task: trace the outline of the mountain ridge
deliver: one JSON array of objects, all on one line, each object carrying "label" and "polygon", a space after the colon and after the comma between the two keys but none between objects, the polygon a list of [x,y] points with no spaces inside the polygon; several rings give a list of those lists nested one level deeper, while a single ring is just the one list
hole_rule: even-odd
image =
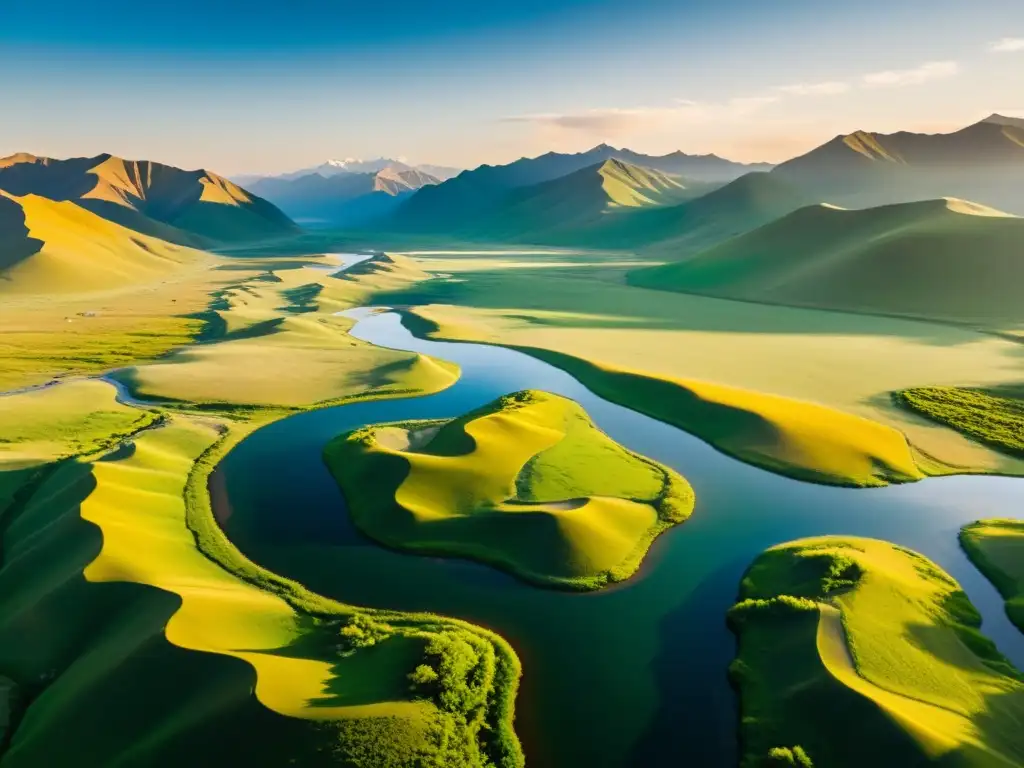
[{"label": "mountain ridge", "polygon": [[200,245],[249,240],[290,234],[297,231],[295,224],[276,207],[225,178],[204,169],[186,170],[148,160],[128,160],[106,153],[90,157],[59,159],[20,153],[0,159],[0,190],[16,196],[36,195],[58,202],[69,201],[138,232],[181,244]]}]

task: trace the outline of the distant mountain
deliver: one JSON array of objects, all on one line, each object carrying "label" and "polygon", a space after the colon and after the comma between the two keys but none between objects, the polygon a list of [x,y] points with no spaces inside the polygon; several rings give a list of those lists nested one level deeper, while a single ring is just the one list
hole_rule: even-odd
[{"label": "distant mountain", "polygon": [[276,204],[289,215],[303,222],[318,222],[341,226],[358,226],[387,215],[412,192],[426,185],[438,184],[438,179],[422,171],[403,164],[392,164],[371,172],[337,172],[325,176],[320,173],[311,173],[295,178],[267,178],[254,182],[250,187],[257,193]]},{"label": "distant mountain", "polygon": [[750,166],[726,160],[713,155],[692,156],[677,152],[662,156],[648,156],[603,144],[585,152],[574,154],[549,153],[535,158],[523,158],[507,165],[498,166],[484,165],[433,187],[425,187],[409,199],[395,214],[392,223],[396,228],[417,231],[449,231],[459,228],[472,219],[489,214],[504,203],[511,191],[553,180],[612,159],[662,172],[701,181],[730,181],[750,171],[771,168],[763,165]]},{"label": "distant mountain", "polygon": [[635,271],[628,276],[631,284],[658,289],[691,292],[729,298],[870,313],[897,314],[968,323],[991,324],[1024,322],[1024,220],[987,207],[955,199],[942,199],[854,210],[821,204],[802,208],[764,226],[723,243],[685,261]]},{"label": "distant mountain", "polygon": [[411,165],[399,160],[382,157],[368,160],[354,158],[332,159],[318,165],[280,174],[250,174],[233,177],[235,181],[248,187],[266,179],[293,180],[315,174],[328,178],[341,174],[375,174],[387,169],[403,171],[418,171],[441,181],[457,176],[462,169],[446,166],[425,164]]},{"label": "distant mountain", "polygon": [[992,123],[1022,129],[1024,129],[1024,118],[1006,116],[994,113],[981,122]]},{"label": "distant mountain", "polygon": [[1024,121],[994,115],[980,122],[950,134],[922,134],[906,132],[883,134],[861,131],[839,136],[806,154],[779,165],[772,173],[820,198],[852,205],[874,205],[942,197],[968,198],[1016,212],[1024,212],[1024,190],[1019,182],[1024,166]]},{"label": "distant mountain", "polygon": [[55,201],[71,201],[90,211],[133,230],[172,242],[198,245],[241,241],[286,235],[296,230],[295,224],[276,207],[224,178],[204,170],[187,171],[150,161],[129,161],[106,154],[94,157],[59,160],[25,154],[0,159],[0,189],[14,196],[37,195]]},{"label": "distant mountain", "polygon": [[540,243],[574,238],[607,220],[625,216],[630,212],[669,205],[691,197],[695,194],[681,178],[614,159],[609,159],[553,180],[515,189],[484,217],[465,222],[458,232],[467,236],[498,240],[535,242]]},{"label": "distant mountain", "polygon": [[0,294],[25,293],[53,295],[61,293],[111,289],[159,279],[182,264],[203,257],[201,252],[139,233],[100,216],[69,200],[56,201],[32,193],[21,197],[0,191]]}]

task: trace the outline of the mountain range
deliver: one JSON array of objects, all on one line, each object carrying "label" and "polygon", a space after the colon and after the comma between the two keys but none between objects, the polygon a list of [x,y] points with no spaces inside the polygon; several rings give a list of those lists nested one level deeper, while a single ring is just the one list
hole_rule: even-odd
[{"label": "mountain range", "polygon": [[[438,184],[441,180],[421,169],[396,162],[382,160],[349,164],[342,170],[338,164],[319,167],[312,172],[257,179],[248,185],[253,192],[271,201],[295,219],[306,223],[323,222],[338,226],[357,226],[384,216],[393,210],[411,193],[425,186]],[[367,170],[349,170],[362,168]]]},{"label": "mountain range", "polygon": [[68,202],[136,232],[178,244],[206,246],[293,234],[297,231],[295,224],[275,206],[224,178],[205,170],[189,171],[149,161],[130,161],[107,154],[94,157],[60,160],[21,153],[0,160],[0,189],[14,197],[33,195],[57,202]]},{"label": "mountain range", "polygon": [[585,152],[568,154],[550,152],[535,158],[524,158],[502,166],[483,165],[438,185],[424,188],[404,202],[396,211],[388,224],[400,230],[432,232],[457,229],[466,222],[482,216],[497,215],[500,207],[512,199],[510,192],[547,182],[611,160],[615,160],[661,173],[682,176],[692,181],[711,182],[728,182],[750,171],[770,169],[766,164],[747,165],[727,160],[714,155],[688,155],[679,151],[661,156],[650,156],[602,144]]},{"label": "mountain range", "polygon": [[926,134],[906,132],[884,134],[861,131],[838,136],[810,152],[779,165],[772,173],[820,198],[847,205],[864,206],[943,197],[965,198],[1015,212],[1024,213],[1024,197],[1019,180],[1024,166],[1024,120],[995,114],[979,122],[948,134]]}]

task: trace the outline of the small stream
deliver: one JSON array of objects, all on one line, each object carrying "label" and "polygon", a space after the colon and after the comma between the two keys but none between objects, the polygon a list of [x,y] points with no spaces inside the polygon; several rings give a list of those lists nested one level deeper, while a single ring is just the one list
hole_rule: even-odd
[{"label": "small stream", "polygon": [[[315,590],[348,603],[401,610],[425,610],[463,618],[498,631],[513,644],[524,664],[523,684],[517,704],[517,727],[531,767],[736,765],[736,701],[725,676],[736,646],[723,621],[745,568],[764,548],[800,537],[833,534],[867,536],[891,541],[926,554],[958,580],[984,618],[984,631],[1016,665],[1024,670],[1024,636],[1006,618],[1002,599],[958,547],[957,532],[963,524],[984,517],[1017,515],[1024,500],[1024,483],[1017,479],[987,476],[948,477],[877,489],[836,488],[797,481],[733,460],[685,432],[595,396],[567,373],[522,353],[495,346],[416,339],[402,324],[398,313],[364,308],[347,313],[358,320],[351,335],[381,346],[418,352],[458,363],[463,374],[455,385],[435,395],[343,405],[295,415],[258,430],[233,450],[220,465],[232,512],[226,533],[252,559]],[[488,566],[456,559],[415,556],[389,551],[370,542],[351,526],[342,496],[320,458],[323,445],[337,434],[368,424],[403,419],[452,417],[524,387],[550,391],[578,400],[602,430],[629,448],[675,468],[692,483],[698,500],[692,519],[659,537],[637,577],[599,592],[581,594],[534,588]]]}]

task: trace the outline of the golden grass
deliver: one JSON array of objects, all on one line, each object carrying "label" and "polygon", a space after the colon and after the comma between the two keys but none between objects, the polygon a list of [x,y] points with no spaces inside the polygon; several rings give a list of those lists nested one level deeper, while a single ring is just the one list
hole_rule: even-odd
[{"label": "golden grass", "polygon": [[14,197],[0,191],[0,195],[12,200],[22,208],[29,237],[42,242],[37,252],[6,269],[0,282],[0,295],[23,294],[62,294],[98,291],[151,282],[176,271],[187,264],[211,260],[208,254],[135,232],[95,214],[71,202],[58,202],[35,195]]},{"label": "golden grass", "polygon": [[344,489],[355,521],[367,532],[390,546],[472,557],[491,562],[537,583],[578,588],[596,588],[632,575],[656,535],[689,516],[694,500],[686,481],[668,469],[626,451],[596,429],[579,405],[554,395],[530,390],[510,395],[450,423],[435,422],[367,428],[338,438],[325,449],[325,459]]}]

